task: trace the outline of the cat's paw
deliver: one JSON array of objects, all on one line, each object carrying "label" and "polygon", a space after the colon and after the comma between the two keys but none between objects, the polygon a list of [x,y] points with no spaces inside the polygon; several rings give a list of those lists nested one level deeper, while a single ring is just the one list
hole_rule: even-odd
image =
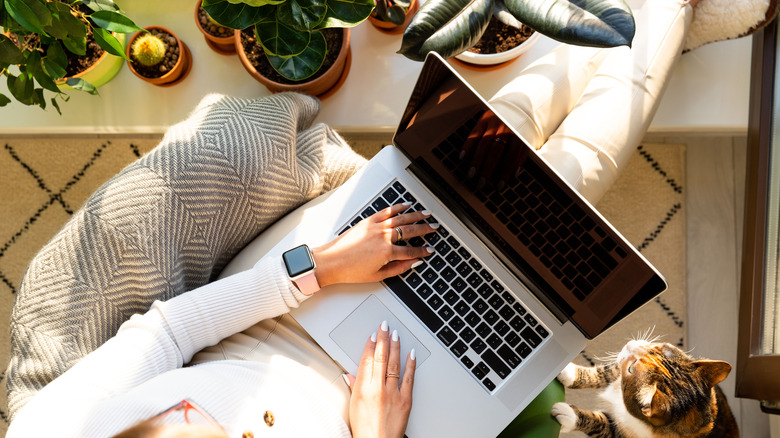
[{"label": "cat's paw", "polygon": [[551,413],[562,426],[561,432],[569,432],[575,430],[578,419],[577,415],[573,408],[569,404],[561,402],[553,404]]},{"label": "cat's paw", "polygon": [[564,386],[568,388],[572,386],[575,380],[576,376],[577,365],[573,364],[574,363],[570,363],[558,374],[557,378]]}]

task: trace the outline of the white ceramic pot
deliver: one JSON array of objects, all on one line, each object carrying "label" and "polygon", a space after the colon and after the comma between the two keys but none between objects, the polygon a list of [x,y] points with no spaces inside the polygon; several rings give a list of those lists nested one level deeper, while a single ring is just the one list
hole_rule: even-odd
[{"label": "white ceramic pot", "polygon": [[455,58],[463,62],[476,65],[496,65],[513,60],[528,50],[540,36],[539,32],[534,32],[527,40],[510,50],[493,54],[481,54],[465,51],[455,56]]}]

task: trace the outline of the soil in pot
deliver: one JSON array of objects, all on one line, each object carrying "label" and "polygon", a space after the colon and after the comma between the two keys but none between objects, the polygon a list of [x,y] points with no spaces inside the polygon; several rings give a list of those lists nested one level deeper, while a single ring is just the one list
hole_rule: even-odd
[{"label": "soil in pot", "polygon": [[511,49],[526,41],[535,31],[528,26],[522,25],[520,29],[514,28],[503,23],[492,16],[490,22],[485,32],[477,44],[467,51],[482,54],[489,54],[500,53]]},{"label": "soil in pot", "polygon": [[162,39],[166,46],[166,54],[164,59],[159,64],[151,66],[147,66],[137,62],[131,53],[131,58],[133,61],[133,68],[141,75],[148,78],[159,78],[172,70],[176,64],[179,58],[179,49],[176,38],[169,33],[159,29],[152,29],[150,33]]},{"label": "soil in pot", "polygon": [[67,60],[66,77],[72,77],[86,70],[98,61],[105,51],[95,42],[91,29],[90,29],[87,36],[86,53],[85,55],[76,55],[67,50],[65,52]]},{"label": "soil in pot", "polygon": [[208,15],[205,10],[201,7],[199,7],[198,14],[198,19],[203,30],[215,37],[222,38],[228,38],[234,36],[234,30],[217,24],[211,21]]},{"label": "soil in pot", "polygon": [[[293,85],[302,83],[300,81],[293,81],[284,77],[274,70],[267,58],[261,45],[257,43],[253,28],[246,28],[241,33],[241,42],[247,57],[250,62],[259,73],[270,80],[280,83]],[[329,67],[333,65],[341,49],[343,32],[342,28],[326,28],[321,31],[325,38],[327,46],[327,53],[324,61],[320,69],[305,81],[309,81],[317,78],[326,72]]]}]

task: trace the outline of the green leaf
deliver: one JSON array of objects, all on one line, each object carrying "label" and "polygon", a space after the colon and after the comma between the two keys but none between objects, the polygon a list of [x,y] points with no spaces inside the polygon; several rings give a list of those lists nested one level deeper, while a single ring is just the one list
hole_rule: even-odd
[{"label": "green leaf", "polygon": [[24,59],[24,57],[22,53],[12,40],[4,35],[0,34],[0,63],[11,65],[14,65],[22,63]]},{"label": "green leaf", "polygon": [[279,73],[286,78],[295,81],[303,80],[311,76],[319,70],[323,63],[327,50],[327,44],[325,39],[321,32],[313,32],[311,42],[301,54],[290,57],[283,57],[266,54],[273,68]]},{"label": "green leaf", "polygon": [[76,90],[84,91],[90,94],[94,95],[98,95],[98,90],[94,85],[87,81],[81,78],[69,78],[65,81],[67,85]]},{"label": "green leaf", "polygon": [[340,27],[344,28],[353,27],[365,20],[371,13],[375,5],[373,0],[327,0],[328,11],[324,20],[316,29]]},{"label": "green leaf", "polygon": [[59,115],[62,115],[62,113],[58,104],[56,100],[56,97],[52,97],[50,101],[51,101],[52,106],[56,109]]},{"label": "green leaf", "polygon": [[97,44],[106,51],[111,54],[129,60],[126,55],[123,44],[110,32],[101,28],[93,28],[93,35]]},{"label": "green leaf", "polygon": [[249,6],[256,7],[269,5],[279,4],[287,0],[228,0],[229,3],[236,4],[245,4]]},{"label": "green leaf", "polygon": [[508,10],[522,22],[543,34],[565,43],[588,46],[609,47],[624,45],[630,46],[635,33],[635,23],[631,10],[623,0],[504,0]]},{"label": "green leaf", "polygon": [[327,10],[325,0],[289,0],[277,6],[277,20],[289,26],[302,30],[310,30],[316,27],[325,17]]},{"label": "green leaf", "polygon": [[74,54],[82,56],[86,55],[86,35],[80,38],[74,35],[69,35],[68,37],[62,40],[62,42],[67,50]]},{"label": "green leaf", "polygon": [[211,18],[221,25],[229,28],[241,30],[245,29],[254,25],[270,14],[275,14],[275,8],[271,6],[256,7],[245,4],[233,4],[226,0],[202,0],[202,6]]},{"label": "green leaf", "polygon": [[373,12],[375,18],[383,21],[392,23],[400,26],[405,22],[406,16],[406,10],[401,6],[397,4],[394,5],[388,4],[388,0],[376,0],[376,6]]},{"label": "green leaf", "polygon": [[51,24],[52,20],[52,16],[43,0],[4,0],[5,7],[9,15],[26,30],[37,33],[45,34],[43,27]]},{"label": "green leaf", "polygon": [[0,94],[0,107],[2,107],[6,105],[12,101],[8,98],[8,97],[1,93]]},{"label": "green leaf", "polygon": [[82,29],[86,29],[86,24],[71,14],[71,8],[65,4],[56,2],[48,2],[47,6],[50,10],[52,14],[52,23],[48,25],[44,26],[44,30],[53,37],[59,40],[67,38],[70,32],[80,33]]},{"label": "green leaf", "polygon": [[26,64],[30,72],[37,82],[44,88],[59,94],[60,91],[54,81],[44,70],[42,66],[42,61],[40,52],[34,51],[27,56]]},{"label": "green leaf", "polygon": [[136,25],[131,19],[115,11],[99,10],[90,15],[90,19],[98,26],[109,31],[123,33],[131,33],[145,30]]},{"label": "green leaf", "polygon": [[419,9],[404,32],[399,52],[411,60],[423,61],[428,52],[435,51],[445,58],[449,58],[466,50],[478,42],[487,27],[492,14],[493,0],[427,0]]},{"label": "green leaf", "polygon": [[120,8],[111,0],[79,0],[79,3],[83,4],[93,11],[98,11],[102,10],[109,11],[114,11],[119,12]]},{"label": "green leaf", "polygon": [[36,88],[38,89],[34,89],[34,91],[32,95],[32,103],[39,106],[43,109],[45,110],[46,106],[46,101],[44,95],[44,90],[40,88]]},{"label": "green leaf", "polygon": [[54,41],[48,46],[46,57],[43,59],[44,67],[50,77],[58,79],[64,77],[66,74],[66,70],[68,62],[65,52],[59,41]]},{"label": "green leaf", "polygon": [[258,42],[262,45],[266,53],[277,56],[284,57],[294,56],[302,53],[310,44],[312,37],[312,31],[299,30],[275,20],[271,17],[267,17],[255,25],[255,31]]},{"label": "green leaf", "polygon": [[25,74],[20,74],[18,77],[13,75],[8,75],[7,80],[7,86],[10,93],[20,102],[26,105],[32,105],[32,97],[34,86],[33,81]]}]

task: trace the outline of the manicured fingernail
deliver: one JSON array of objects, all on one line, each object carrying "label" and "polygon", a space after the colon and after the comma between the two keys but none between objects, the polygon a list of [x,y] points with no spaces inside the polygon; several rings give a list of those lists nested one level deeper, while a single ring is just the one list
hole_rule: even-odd
[{"label": "manicured fingernail", "polygon": [[392,333],[392,341],[397,342],[398,340],[398,335],[397,330],[394,330]]},{"label": "manicured fingernail", "polygon": [[403,202],[402,205],[408,207],[412,205],[412,203],[407,201],[405,202]]},{"label": "manicured fingernail", "polygon": [[470,179],[471,178],[475,175],[476,171],[476,169],[475,167],[471,167],[468,172],[467,177],[468,178]]},{"label": "manicured fingernail", "polygon": [[426,251],[427,249],[428,253],[432,253],[436,250],[435,249],[433,246],[426,246]]},{"label": "manicured fingernail", "polygon": [[348,374],[342,374],[342,377],[348,387],[351,387],[349,379],[347,375]]},{"label": "manicured fingernail", "polygon": [[411,267],[411,269],[413,269],[423,264],[424,262],[421,260],[417,260]]},{"label": "manicured fingernail", "polygon": [[422,214],[426,216],[430,216],[432,213],[432,211],[430,210],[424,210],[423,209]]},{"label": "manicured fingernail", "polygon": [[501,191],[505,186],[505,182],[503,180],[499,180],[496,185],[497,190]]},{"label": "manicured fingernail", "polygon": [[382,331],[388,331],[388,325],[387,321],[383,321],[380,327]]},{"label": "manicured fingernail", "polygon": [[440,226],[440,224],[438,223],[429,223],[429,226],[433,229],[438,229]]},{"label": "manicured fingernail", "polygon": [[412,348],[409,354],[410,359],[412,360],[416,360],[416,353],[414,348]]},{"label": "manicured fingernail", "polygon": [[377,340],[377,334],[376,332],[371,335],[371,341],[375,343]]},{"label": "manicured fingernail", "polygon": [[459,155],[459,160],[461,160],[465,157],[466,153],[466,151],[464,150],[462,150]]},{"label": "manicured fingernail", "polygon": [[478,191],[479,190],[482,189],[485,185],[486,184],[486,180],[484,177],[480,177],[479,179],[476,187]]}]

